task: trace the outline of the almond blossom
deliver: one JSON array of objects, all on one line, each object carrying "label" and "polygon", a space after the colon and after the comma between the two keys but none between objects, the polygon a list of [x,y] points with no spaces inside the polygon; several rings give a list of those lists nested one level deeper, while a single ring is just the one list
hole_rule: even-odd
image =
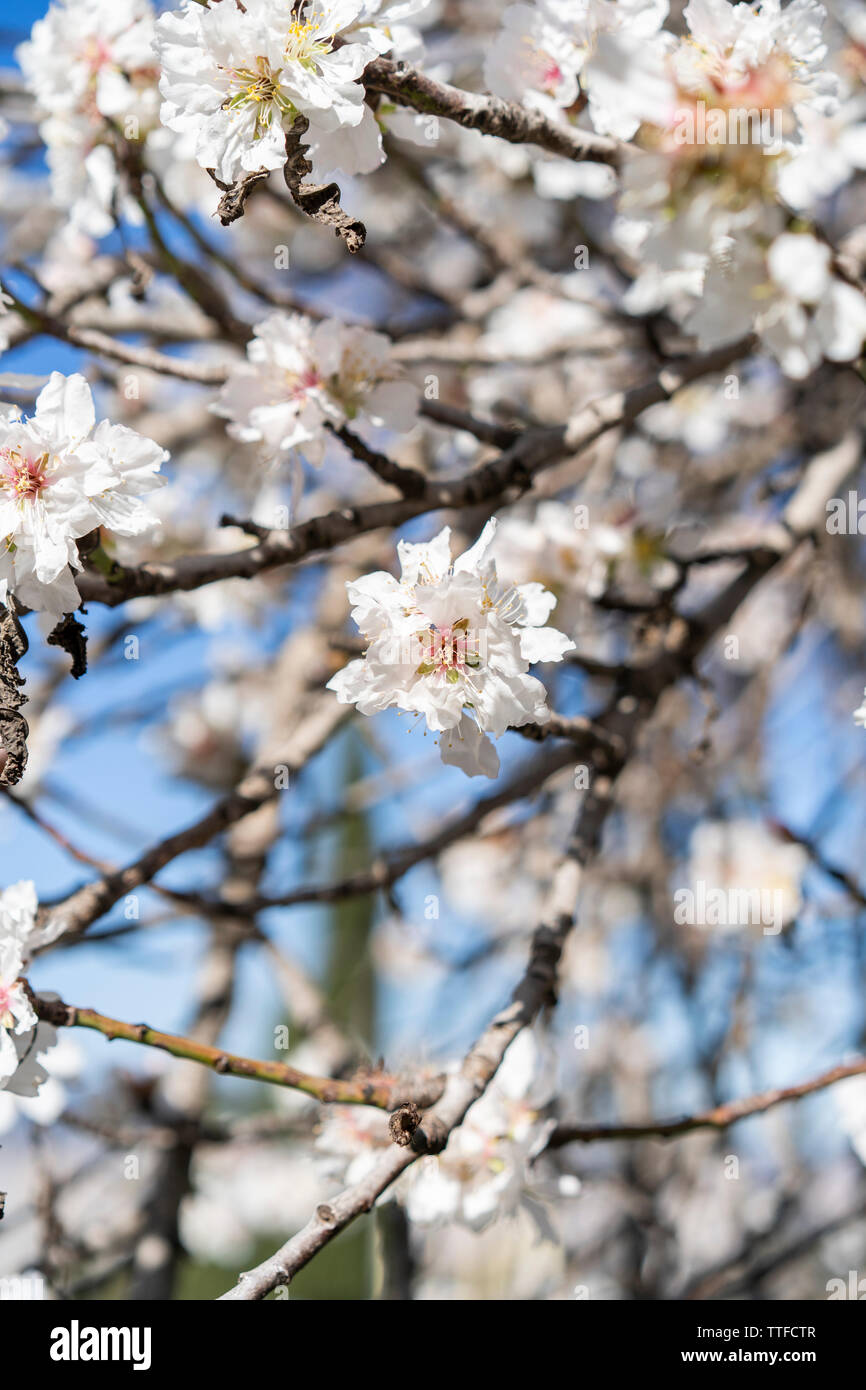
[{"label": "almond blossom", "polygon": [[777,930],[795,920],[802,906],[802,882],[808,863],[808,854],[802,846],[782,840],[760,821],[743,818],[730,821],[705,821],[695,827],[691,837],[689,864],[690,891],[696,894],[703,883],[705,900],[719,902],[722,893],[730,909],[707,913],[706,921],[694,923],[732,930],[759,925],[757,908],[759,900],[766,906],[772,902]]},{"label": "almond blossom", "polygon": [[0,535],[6,538],[0,561],[0,600],[11,591],[23,605],[58,615],[75,610],[80,602],[73,572],[83,567],[75,541],[103,526],[125,537],[145,532],[155,521],[138,496],[163,484],[156,472],[168,456],[158,444],[124,426],[96,421],[91,389],[81,375],[66,377],[55,371],[37,399],[34,416],[24,419],[16,410],[0,419]]},{"label": "almond blossom", "polygon": [[259,444],[263,454],[272,459],[298,449],[313,464],[321,463],[327,441],[326,426],[340,427],[361,417],[375,426],[408,432],[417,420],[418,388],[401,378],[400,367],[392,358],[390,340],[383,335],[329,318],[316,324],[302,316],[275,312],[256,325],[247,349],[247,360],[234,365],[213,409],[229,420],[228,431],[234,438]]},{"label": "almond blossom", "polygon": [[535,5],[521,3],[509,6],[503,16],[503,26],[485,60],[485,80],[492,91],[504,98],[535,106],[554,118],[576,104],[582,86],[587,92],[590,118],[596,131],[629,140],[643,120],[666,110],[671,89],[663,73],[663,57],[669,36],[658,34],[668,10],[667,0],[552,0],[541,0]]},{"label": "almond blossom", "polygon": [[40,1020],[35,1034],[16,1040],[16,1047],[26,1041],[27,1051],[14,1074],[0,1090],[0,1134],[9,1132],[20,1117],[40,1125],[52,1125],[66,1109],[67,1093],[64,1082],[74,1080],[82,1070],[83,1056],[77,1045],[68,1038],[58,1037],[55,1027]]},{"label": "almond blossom", "polygon": [[29,40],[19,46],[16,56],[42,109],[54,115],[87,111],[105,117],[126,118],[134,114],[155,115],[153,82],[156,66],[152,49],[154,12],[148,0],[55,0],[44,17],[35,22]]},{"label": "almond blossom", "polygon": [[496,777],[500,761],[487,735],[500,736],[509,728],[549,718],[545,686],[527,671],[535,661],[558,661],[575,645],[568,636],[544,625],[557,599],[537,582],[514,587],[499,580],[495,562],[488,554],[497,526],[492,518],[473,547],[452,562],[449,526],[426,544],[398,543],[401,579],[381,571],[347,584],[354,622],[370,642],[364,658],[350,662],[328,684],[341,703],[354,703],[363,715],[394,707],[423,715],[429,729],[440,734],[439,747],[443,761],[460,767],[468,776]]},{"label": "almond blossom", "polygon": [[417,24],[429,15],[435,0],[362,0],[361,9],[356,21],[347,31],[348,37],[357,37],[370,44],[381,54],[390,52],[397,59],[415,63],[422,57],[424,44]]},{"label": "almond blossom", "polygon": [[[498,1216],[514,1216],[520,1207],[527,1208],[547,1238],[552,1234],[532,1199],[531,1161],[544,1147],[554,1124],[549,1108],[554,1095],[555,1061],[549,1046],[537,1029],[524,1029],[510,1045],[489,1089],[470,1109],[461,1125],[453,1132],[442,1155],[421,1157],[379,1201],[399,1200],[411,1224],[423,1229],[455,1221],[473,1231],[485,1230]],[[330,1107],[315,1141],[328,1173],[348,1184],[362,1181],[391,1143],[386,1118],[379,1112],[358,1107]]]},{"label": "almond blossom", "polygon": [[[25,879],[0,891],[0,1132],[9,1129],[20,1113],[40,1123],[53,1123],[65,1105],[65,1094],[59,1078],[74,1076],[80,1065],[80,1052],[72,1042],[57,1048],[57,1031],[53,1026],[37,1017],[21,979],[34,948],[52,937],[51,927],[36,927],[37,899],[34,883]],[[45,1066],[45,1054],[56,1049],[50,1063]],[[45,999],[58,997],[46,992]]]},{"label": "almond blossom", "polygon": [[125,141],[143,141],[159,127],[158,69],[153,47],[155,12],[149,0],[55,0],[44,17],[34,24],[30,39],[19,46],[15,53],[43,117],[39,132],[46,144],[54,201],[69,211],[73,225],[96,236],[106,235],[114,224],[114,198],[124,199],[124,211],[134,218],[137,211],[133,200],[125,199],[125,181],[117,168],[114,152],[119,134]]},{"label": "almond blossom", "polygon": [[195,136],[197,161],[224,183],[235,182],[243,173],[281,168],[286,162],[285,138],[300,113],[310,120],[310,140],[340,132],[348,149],[350,132],[364,124],[375,145],[375,119],[364,103],[364,92],[357,80],[377,51],[369,42],[335,41],[339,33],[360,19],[364,0],[313,0],[299,12],[270,0],[251,0],[242,7],[230,2],[201,4],[188,0],[180,10],[165,14],[156,22],[157,48],[161,63],[162,120],[172,131]]},{"label": "almond blossom", "polygon": [[850,361],[859,356],[866,334],[866,298],[859,290],[833,274],[830,249],[808,234],[783,233],[773,241],[765,253],[755,242],[731,242],[727,253],[714,256],[707,273],[702,297],[686,322],[701,346],[709,348],[741,337],[754,328],[787,375],[796,379],[806,377],[823,359],[836,362]]},{"label": "almond blossom", "polygon": [[[640,152],[626,163],[615,238],[637,264],[637,278],[625,297],[626,308],[640,314],[668,307],[704,347],[714,347],[756,331],[789,377],[802,378],[822,360],[848,361],[858,357],[866,328],[863,296],[833,273],[828,251],[792,222],[778,195],[800,209],[834,187],[863,159],[857,102],[848,103],[844,120],[836,116],[840,86],[837,76],[823,65],[828,51],[821,33],[826,11],[814,0],[765,0],[754,8],[721,0],[692,0],[683,14],[690,33],[669,52],[668,69],[677,92],[672,121],[644,124],[639,135]],[[821,160],[820,149],[836,119],[851,134],[833,161]],[[812,273],[799,277],[807,262]]]},{"label": "almond blossom", "polygon": [[514,1215],[522,1204],[537,1218],[529,1180],[531,1160],[542,1151],[555,1124],[548,1110],[554,1094],[555,1065],[549,1050],[534,1030],[524,1029],[510,1045],[491,1085],[473,1106],[441,1155],[422,1158],[406,1175],[399,1195],[411,1223],[424,1227],[454,1220],[478,1232],[500,1216]]},{"label": "almond blossom", "polygon": [[0,1088],[5,1088],[27,1054],[38,1024],[38,1020],[20,978],[25,966],[28,938],[34,927],[36,904],[35,890],[33,883],[21,881],[0,893]]},{"label": "almond blossom", "polygon": [[837,78],[822,65],[828,50],[821,31],[827,13],[818,0],[791,0],[784,7],[780,0],[762,0],[756,7],[743,3],[732,5],[726,0],[690,0],[683,13],[690,35],[674,51],[673,64],[682,96],[703,97],[715,108],[782,109],[786,118],[786,136],[795,132],[800,109],[808,106],[827,114],[834,109],[838,86]]},{"label": "almond blossom", "polygon": [[21,1055],[14,1038],[33,1033],[38,1021],[19,978],[23,969],[23,947],[19,941],[12,937],[0,940],[0,1080],[4,1081],[16,1071]]}]

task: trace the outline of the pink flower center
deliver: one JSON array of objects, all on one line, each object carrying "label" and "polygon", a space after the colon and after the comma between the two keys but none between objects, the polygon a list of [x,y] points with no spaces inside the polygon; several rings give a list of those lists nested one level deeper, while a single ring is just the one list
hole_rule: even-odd
[{"label": "pink flower center", "polygon": [[0,1026],[9,1027],[13,1019],[12,1011],[12,991],[15,985],[6,985],[0,982]]},{"label": "pink flower center", "polygon": [[90,37],[84,46],[82,57],[94,73],[102,67],[113,62],[112,52],[103,39],[96,37]]},{"label": "pink flower center", "polygon": [[453,681],[468,668],[476,668],[480,665],[479,646],[477,638],[468,632],[468,619],[461,619],[453,624],[440,627],[432,626],[425,631],[417,634],[417,639],[421,645],[421,660],[416,673],[423,675],[440,674]]},{"label": "pink flower center", "polygon": [[35,500],[52,481],[47,472],[48,454],[44,454],[34,459],[25,457],[16,449],[1,449],[0,454],[0,485],[13,495],[16,500]]},{"label": "pink flower center", "polygon": [[544,87],[551,90],[555,89],[562,79],[563,74],[561,68],[555,60],[547,57],[547,61],[542,70],[542,80]]},{"label": "pink flower center", "polygon": [[310,367],[297,374],[291,373],[287,374],[287,380],[290,399],[296,400],[302,399],[311,391],[319,387],[322,383],[322,379],[314,367]]}]

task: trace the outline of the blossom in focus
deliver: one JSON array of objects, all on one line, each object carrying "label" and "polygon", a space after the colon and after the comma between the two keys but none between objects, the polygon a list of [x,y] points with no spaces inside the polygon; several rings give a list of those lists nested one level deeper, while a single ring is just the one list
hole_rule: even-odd
[{"label": "blossom in focus", "polygon": [[379,54],[391,53],[395,59],[416,63],[423,55],[423,41],[417,25],[431,9],[434,0],[362,0],[361,8],[356,21],[348,30],[347,37],[356,37],[373,46]]},{"label": "blossom in focus", "polygon": [[138,535],[149,528],[154,520],[138,496],[163,484],[157,473],[168,454],[154,442],[126,427],[103,421],[97,426],[90,387],[81,375],[64,376],[54,371],[37,399],[34,416],[24,419],[15,410],[0,420],[0,537],[5,537],[0,563],[0,598],[11,592],[28,607],[60,615],[77,609],[80,600],[72,572],[83,568],[75,542],[103,525],[123,536]]},{"label": "blossom in focus", "polygon": [[347,584],[354,621],[369,643],[365,656],[348,664],[328,682],[341,703],[354,703],[362,714],[371,714],[394,706],[423,715],[429,728],[438,733],[442,761],[461,767],[468,775],[497,776],[499,761],[488,735],[498,737],[509,728],[549,718],[545,686],[527,672],[534,661],[559,661],[575,644],[561,632],[544,625],[557,599],[537,582],[516,587],[500,580],[489,552],[497,527],[493,518],[471,550],[452,561],[448,526],[427,544],[398,543],[401,579],[382,571]]},{"label": "blossom in focus", "polygon": [[418,390],[412,383],[401,379],[399,366],[392,359],[390,341],[384,335],[329,319],[316,324],[303,316],[274,313],[257,325],[247,348],[247,361],[234,365],[214,410],[231,422],[227,428],[234,438],[260,444],[264,453],[272,458],[298,447],[313,464],[321,462],[327,440],[325,425],[340,427],[361,417],[375,426],[406,432],[417,420]]},{"label": "blossom in focus", "polygon": [[375,120],[364,102],[364,90],[357,80],[376,52],[371,44],[348,41],[335,46],[336,35],[359,20],[364,0],[311,0],[299,15],[286,3],[273,4],[270,0],[250,0],[243,8],[231,3],[200,4],[189,0],[180,10],[165,14],[156,22],[157,49],[161,62],[162,121],[176,133],[195,135],[197,161],[224,183],[232,183],[246,172],[278,169],[286,163],[285,138],[300,113],[309,118],[312,138],[341,132],[344,141],[350,130]]}]

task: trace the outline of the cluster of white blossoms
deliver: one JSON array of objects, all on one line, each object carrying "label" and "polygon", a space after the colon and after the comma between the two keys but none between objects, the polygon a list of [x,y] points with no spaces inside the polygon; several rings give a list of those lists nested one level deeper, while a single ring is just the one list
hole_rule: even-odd
[{"label": "cluster of white blossoms", "polygon": [[501,736],[508,728],[549,719],[546,688],[527,672],[533,662],[558,662],[575,644],[561,632],[544,625],[557,599],[537,582],[514,586],[501,582],[489,551],[496,529],[496,519],[489,521],[475,545],[452,562],[448,526],[427,544],[398,543],[401,578],[379,571],[347,584],[354,621],[369,643],[364,657],[350,662],[328,682],[341,703],[352,703],[366,716],[393,707],[423,715],[429,729],[438,733],[442,762],[458,766],[468,775],[497,776],[500,761],[488,735]]},{"label": "cluster of white blossoms", "polygon": [[676,569],[664,556],[664,531],[644,523],[635,504],[624,501],[589,506],[550,499],[539,503],[536,507],[517,509],[501,520],[494,545],[494,556],[501,562],[507,562],[514,579],[539,582],[561,594],[570,611],[578,597],[598,598],[614,585],[627,589],[647,584],[663,589],[676,579]]},{"label": "cluster of white blossoms", "polygon": [[615,238],[635,265],[635,278],[624,302],[636,314],[668,309],[705,349],[733,342],[754,331],[790,377],[803,378],[824,358],[842,363],[857,358],[866,335],[866,300],[858,287],[847,282],[808,220],[818,200],[835,192],[856,168],[866,168],[866,124],[862,90],[828,67],[828,46],[823,37],[825,10],[816,0],[762,0],[755,6],[723,0],[690,0],[683,13],[687,32],[679,38],[662,28],[668,1],[539,0],[509,7],[485,65],[486,83],[499,95],[534,105],[562,123],[591,123],[597,132],[635,140],[623,161]]},{"label": "cluster of white blossoms", "polygon": [[177,205],[210,209],[213,186],[196,165],[230,184],[245,172],[280,168],[285,162],[285,136],[300,113],[311,122],[305,140],[316,178],[373,171],[383,160],[381,130],[358,80],[368,61],[384,52],[415,60],[424,48],[416,23],[434,0],[308,0],[302,8],[288,0],[211,1],[187,0],[180,10],[159,16],[150,0],[55,0],[15,53],[41,115],[40,133],[46,145],[54,202],[67,213],[72,227],[98,238],[110,233],[118,216],[141,222],[141,212],[129,187],[126,150],[137,150],[145,167],[157,172]]},{"label": "cluster of white blossoms", "polygon": [[[624,307],[640,315],[665,309],[707,349],[756,334],[789,377],[803,378],[823,360],[855,360],[866,336],[866,297],[845,275],[810,221],[817,205],[866,164],[866,100],[840,45],[857,43],[836,35],[832,52],[824,35],[825,12],[818,0],[761,0],[754,6],[722,0],[688,0],[681,37],[664,28],[669,0],[539,0],[507,6],[484,61],[484,82],[493,93],[543,112],[549,119],[633,142],[622,161],[614,238],[635,269]],[[17,55],[40,108],[57,201],[71,210],[73,224],[101,237],[110,229],[121,204],[126,215],[140,215],[126,194],[121,142],[137,142],[148,166],[170,181],[190,158],[228,185],[250,172],[277,170],[286,163],[286,138],[300,115],[309,123],[303,138],[317,178],[371,172],[383,161],[382,124],[424,122],[423,114],[367,104],[361,77],[368,62],[385,52],[417,61],[424,51],[417,23],[427,18],[432,0],[260,0],[191,0],[157,19],[148,0],[56,0]],[[536,161],[539,189],[555,196],[610,193],[613,171],[603,166],[546,158]]]},{"label": "cluster of white blossoms", "polygon": [[[115,200],[124,196],[124,185],[114,153],[118,138],[137,144],[160,139],[158,65],[153,49],[155,14],[149,0],[55,0],[44,17],[34,24],[30,39],[17,48],[16,57],[43,116],[39,132],[45,141],[55,203],[68,211],[72,225],[97,237],[107,234],[114,224]],[[135,218],[135,206],[126,201],[123,211]]]},{"label": "cluster of white blossoms", "polygon": [[259,445],[263,454],[272,460],[298,449],[314,464],[320,464],[327,442],[326,426],[340,427],[361,418],[376,426],[403,432],[410,430],[417,421],[418,388],[401,377],[399,365],[393,360],[390,340],[381,334],[329,318],[316,323],[303,316],[275,312],[257,325],[247,347],[247,361],[234,364],[213,410],[230,421],[228,431],[233,437]]},{"label": "cluster of white blossoms", "polygon": [[0,419],[0,557],[0,601],[11,592],[23,606],[57,615],[76,610],[80,600],[73,573],[83,567],[76,542],[103,526],[122,536],[142,535],[155,521],[139,497],[164,483],[157,471],[168,456],[159,445],[125,426],[96,421],[91,388],[81,375],[64,376],[55,371],[37,398],[34,415],[25,419],[14,409]]},{"label": "cluster of white blossoms", "polygon": [[[538,1030],[524,1029],[510,1046],[491,1084],[451,1136],[443,1154],[421,1158],[380,1201],[399,1200],[412,1224],[425,1229],[454,1221],[476,1232],[487,1228],[496,1218],[513,1216],[524,1206],[537,1221],[539,1214],[533,1195],[531,1161],[541,1152],[554,1125],[550,1110],[555,1084],[555,1058]],[[333,1177],[349,1184],[361,1181],[391,1142],[385,1117],[375,1110],[341,1106],[328,1110],[315,1145]],[[540,1224],[543,1234],[550,1237],[550,1228]]]},{"label": "cluster of white blossoms", "polygon": [[[824,126],[839,108],[839,78],[824,67],[828,47],[821,36],[825,13],[816,0],[767,0],[753,8],[720,0],[691,0],[684,13],[688,34],[672,48],[668,60],[671,100],[668,121],[643,126],[639,141],[641,152],[625,166],[617,233],[622,247],[635,257],[641,270],[626,300],[637,312],[669,307],[705,349],[737,340],[754,331],[788,376],[802,379],[823,359],[846,362],[858,357],[866,332],[866,299],[837,273],[830,250],[813,234],[805,217],[819,194],[833,192],[825,177],[819,189],[813,170],[822,147]],[[848,148],[852,160],[866,162],[864,128],[849,133]]]},{"label": "cluster of white blossoms", "polygon": [[594,129],[627,141],[634,135],[642,121],[663,113],[668,95],[660,62],[664,50],[660,30],[668,11],[667,0],[536,0],[535,4],[518,3],[505,9],[502,30],[489,49],[484,66],[484,78],[492,93],[534,107],[555,119],[575,105],[584,93]]},{"label": "cluster of white blossoms", "polygon": [[408,1171],[400,1197],[410,1221],[422,1227],[455,1221],[474,1230],[483,1230],[500,1216],[513,1216],[523,1204],[537,1217],[531,1198],[531,1161],[544,1148],[555,1123],[548,1108],[554,1097],[555,1062],[535,1031],[525,1028],[510,1046],[493,1081],[451,1137],[446,1150],[437,1157],[424,1157]]},{"label": "cluster of white blossoms", "polygon": [[[300,10],[286,0],[249,0],[244,4],[188,1],[180,10],[163,15],[157,23],[157,50],[161,64],[162,120],[171,130],[194,137],[196,160],[227,185],[249,172],[278,169],[286,163],[286,136],[300,114],[310,122],[304,141],[309,145],[316,174],[369,172],[382,162],[381,133],[358,80],[366,66],[382,49],[368,40],[380,6],[360,0],[311,0]],[[387,8],[411,10],[407,5]]]}]

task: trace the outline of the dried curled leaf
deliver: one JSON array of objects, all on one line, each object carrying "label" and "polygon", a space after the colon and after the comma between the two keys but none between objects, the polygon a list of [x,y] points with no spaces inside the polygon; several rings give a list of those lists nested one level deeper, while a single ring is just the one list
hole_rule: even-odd
[{"label": "dried curled leaf", "polygon": [[270,171],[263,169],[245,175],[233,184],[226,184],[217,178],[213,170],[208,171],[216,184],[223,192],[217,211],[222,225],[226,227],[243,216],[247,199],[258,183],[268,178]]},{"label": "dried curled leaf", "polygon": [[74,679],[78,679],[87,672],[87,641],[84,627],[72,613],[66,613],[47,638],[47,644],[59,647],[68,653],[72,660],[71,673]]},{"label": "dried curled leaf", "polygon": [[312,165],[306,155],[303,140],[309,126],[308,118],[299,115],[286,138],[287,161],[283,171],[286,184],[293,200],[303,213],[325,226],[331,227],[336,235],[344,241],[349,252],[354,254],[362,248],[366,239],[366,228],[362,222],[346,213],[341,206],[341,190],[335,182],[318,185],[303,182],[312,171]]},{"label": "dried curled leaf", "polygon": [[17,663],[28,650],[27,638],[15,614],[9,609],[0,604],[0,783],[9,786],[17,785],[23,775],[28,759],[26,742],[29,731],[27,722],[20,711],[28,698],[20,691],[25,679],[17,670]]}]

